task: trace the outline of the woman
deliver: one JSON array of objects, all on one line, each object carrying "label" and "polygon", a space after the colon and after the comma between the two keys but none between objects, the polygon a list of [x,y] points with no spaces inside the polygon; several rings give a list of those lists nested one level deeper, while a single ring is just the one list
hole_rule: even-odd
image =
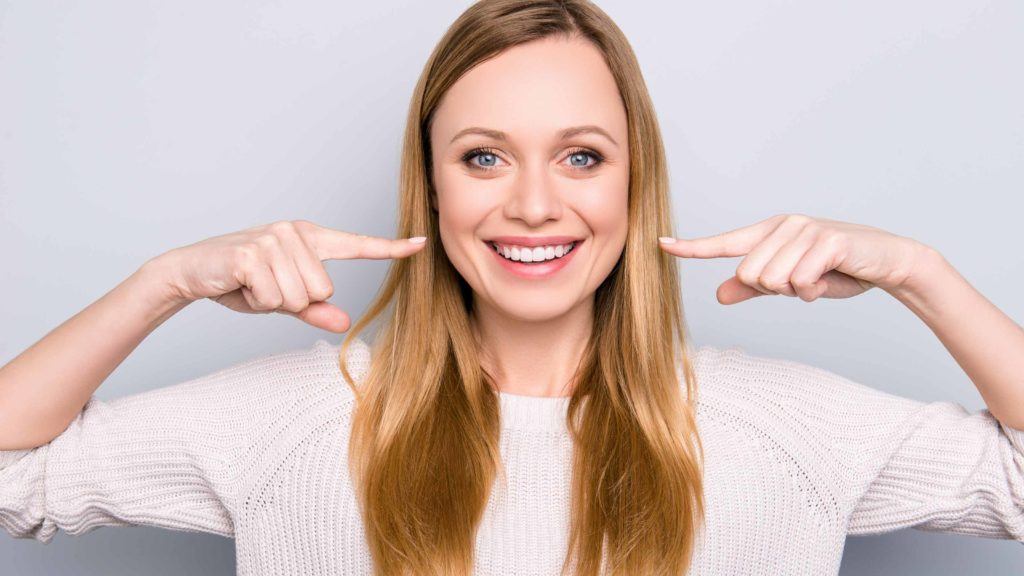
[{"label": "woman", "polygon": [[[838,572],[845,536],[909,527],[1024,541],[1024,393],[1009,375],[1020,374],[1024,338],[1019,327],[976,292],[932,248],[871,227],[785,214],[710,239],[671,239],[666,169],[657,122],[635,57],[622,33],[602,11],[585,1],[492,1],[474,4],[453,24],[428,61],[413,94],[403,149],[399,233],[408,239],[390,240],[331,230],[306,221],[273,223],[175,249],[144,264],[137,273],[0,369],[4,424],[0,445],[0,524],[13,535],[48,541],[59,527],[74,535],[102,525],[149,525],[234,536],[240,573],[412,574],[684,574],[825,574]],[[841,298],[878,286],[906,304],[928,323],[976,383],[991,410],[970,414],[953,402],[924,403],[883,393],[814,367],[704,346],[694,351],[685,337],[675,257],[745,256],[735,275],[718,290],[721,303],[732,303],[763,294]],[[104,403],[91,394],[148,333],[186,304],[208,297],[240,312],[284,311],[320,328],[349,333],[340,347],[319,340],[313,347],[260,358],[179,385]],[[325,301],[332,292],[323,259],[396,258],[381,294],[351,331],[348,315]],[[377,317],[384,319],[371,346],[357,336]]]}]

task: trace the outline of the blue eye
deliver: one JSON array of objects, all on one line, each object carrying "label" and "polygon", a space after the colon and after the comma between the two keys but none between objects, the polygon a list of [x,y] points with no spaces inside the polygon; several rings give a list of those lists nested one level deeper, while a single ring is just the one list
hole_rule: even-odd
[{"label": "blue eye", "polygon": [[467,152],[462,158],[462,160],[465,164],[474,158],[480,158],[483,164],[477,164],[469,163],[469,167],[486,170],[493,169],[499,157],[491,149],[483,148],[478,148]]},{"label": "blue eye", "polygon": [[[569,157],[570,163],[574,168],[586,169],[590,169],[602,162],[603,158],[589,151],[583,149],[579,149],[573,151]],[[586,159],[588,156],[594,159],[594,164],[590,165],[586,165]],[[576,164],[572,164],[573,160],[577,159],[582,158],[584,163],[583,165]]]},{"label": "blue eye", "polygon": [[[493,170],[496,166],[496,162],[500,159],[495,150],[490,148],[476,148],[467,152],[461,157],[461,161],[470,168],[483,171]],[[595,152],[584,148],[577,148],[570,151],[568,158],[572,169],[576,170],[585,171],[592,170],[603,162],[604,158]],[[588,156],[594,160],[593,164],[586,165],[585,163]],[[471,161],[478,157],[481,161],[480,165]],[[580,159],[584,164],[579,164],[575,162]]]}]

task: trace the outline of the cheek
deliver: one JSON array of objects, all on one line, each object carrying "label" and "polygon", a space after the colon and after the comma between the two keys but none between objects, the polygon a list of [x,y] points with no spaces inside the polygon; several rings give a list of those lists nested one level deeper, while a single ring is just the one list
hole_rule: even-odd
[{"label": "cheek", "polygon": [[488,213],[494,208],[492,199],[498,196],[489,193],[487,186],[456,175],[441,174],[437,181],[437,197],[439,224],[442,234],[453,236],[471,235],[482,222]]},{"label": "cheek", "polygon": [[604,281],[623,253],[628,230],[628,177],[608,181],[596,187],[579,205],[580,212],[597,240],[593,247],[595,251],[591,281],[593,285],[589,288],[594,289]]},{"label": "cheek", "polygon": [[595,236],[602,237],[609,244],[623,244],[627,227],[628,201],[628,179],[618,178],[595,184],[594,188],[587,193],[579,196],[578,207],[581,215],[585,219]]},{"label": "cheek", "polygon": [[480,248],[473,244],[477,241],[475,232],[485,220],[488,213],[494,208],[492,199],[498,197],[494,194],[488,194],[487,186],[473,181],[458,174],[445,174],[443,169],[435,180],[437,195],[438,221],[440,239],[446,254],[454,267],[470,284],[474,283],[475,275],[472,257],[473,250]]}]

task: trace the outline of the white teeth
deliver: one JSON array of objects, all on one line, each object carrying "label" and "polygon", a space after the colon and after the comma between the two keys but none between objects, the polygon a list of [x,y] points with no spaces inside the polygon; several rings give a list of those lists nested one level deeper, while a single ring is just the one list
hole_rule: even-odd
[{"label": "white teeth", "polygon": [[559,258],[570,252],[575,247],[575,242],[563,245],[555,245],[535,247],[501,246],[492,243],[492,247],[501,255],[506,258],[514,261],[518,261],[526,263],[537,262]]}]

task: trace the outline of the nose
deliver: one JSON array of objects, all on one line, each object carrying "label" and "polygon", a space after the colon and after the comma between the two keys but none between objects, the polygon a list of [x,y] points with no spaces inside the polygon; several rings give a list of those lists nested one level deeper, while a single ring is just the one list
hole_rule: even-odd
[{"label": "nose", "polygon": [[557,220],[561,218],[562,208],[562,200],[558,192],[554,176],[547,171],[544,166],[529,166],[517,174],[512,184],[512,189],[505,204],[503,213],[506,218],[521,220],[533,228],[541,225],[548,220]]}]

